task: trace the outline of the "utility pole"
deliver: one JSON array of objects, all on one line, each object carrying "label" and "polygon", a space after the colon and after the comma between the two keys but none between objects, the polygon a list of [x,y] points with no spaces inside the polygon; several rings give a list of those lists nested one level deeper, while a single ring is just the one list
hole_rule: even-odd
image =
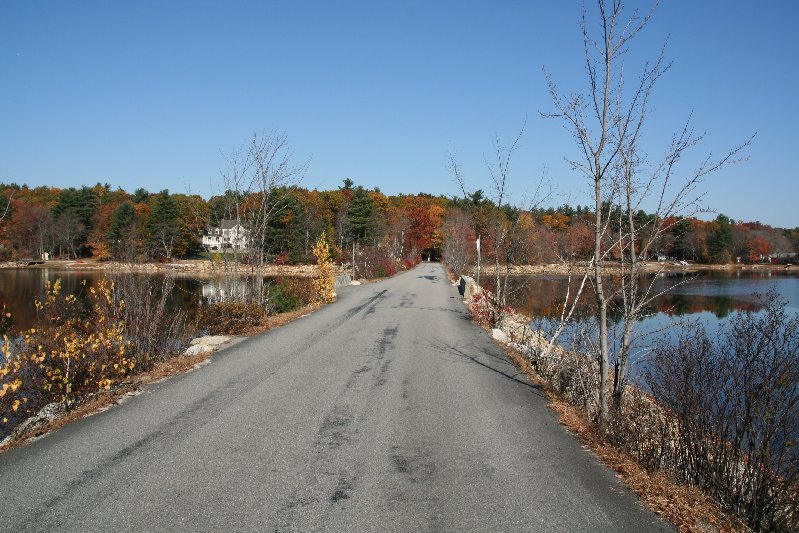
[{"label": "utility pole", "polygon": [[479,235],[476,241],[477,257],[477,277],[476,282],[478,287],[480,287],[480,262],[481,258],[480,241],[480,237]]}]

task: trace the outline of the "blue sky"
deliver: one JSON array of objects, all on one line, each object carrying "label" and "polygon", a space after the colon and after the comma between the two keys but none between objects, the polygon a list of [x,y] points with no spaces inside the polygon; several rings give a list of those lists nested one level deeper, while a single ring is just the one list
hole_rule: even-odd
[{"label": "blue sky", "polygon": [[[588,204],[589,185],[563,161],[578,156],[574,142],[558,121],[540,118],[539,112],[552,110],[542,69],[545,65],[564,92],[584,89],[578,2],[424,2],[266,2],[143,1],[131,2],[56,2],[3,0],[0,4],[0,181],[66,187],[101,182],[131,190],[141,187],[209,195],[220,190],[224,155],[245,142],[255,132],[274,130],[286,133],[297,162],[310,160],[303,186],[324,189],[337,187],[345,177],[390,194],[423,192],[451,195],[459,192],[447,168],[449,149],[456,150],[471,188],[489,189],[482,159],[496,134],[510,141],[527,117],[527,130],[511,171],[515,197],[524,197],[545,171],[558,194],[552,203]],[[701,188],[708,193],[703,203],[736,219],[757,220],[776,226],[799,226],[798,100],[799,2],[793,1],[665,1],[631,50],[629,72],[644,58],[654,57],[668,35],[667,57],[675,64],[656,89],[645,141],[654,161],[691,111],[697,131],[707,131],[705,141],[687,159],[685,170],[707,152],[720,153],[758,132],[747,161],[709,177]],[[648,2],[628,2],[646,9]]]}]

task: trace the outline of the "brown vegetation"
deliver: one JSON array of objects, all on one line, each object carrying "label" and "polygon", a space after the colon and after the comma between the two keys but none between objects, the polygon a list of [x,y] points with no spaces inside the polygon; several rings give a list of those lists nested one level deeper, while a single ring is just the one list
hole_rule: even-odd
[{"label": "brown vegetation", "polygon": [[[630,384],[605,426],[598,426],[596,362],[582,353],[549,346],[540,332],[531,331],[529,319],[508,309],[503,329],[511,344],[505,347],[512,361],[536,384],[546,390],[563,423],[574,432],[654,510],[687,531],[728,530],[795,531],[799,514],[799,458],[795,450],[799,428],[799,317],[792,317],[773,293],[762,301],[762,312],[738,311],[716,339],[711,339],[699,323],[685,329],[678,343],[660,342],[642,377],[651,395]],[[496,327],[490,306],[491,293],[476,293],[468,303],[474,320],[485,328]]]},{"label": "brown vegetation", "polygon": [[[663,472],[650,472],[638,464],[633,454],[611,444],[598,432],[595,424],[582,408],[575,405],[574,400],[563,388],[564,382],[550,374],[549,379],[544,379],[529,358],[515,349],[504,344],[500,344],[514,365],[525,374],[531,383],[541,388],[546,394],[551,408],[558,413],[560,422],[571,432],[609,468],[613,470],[624,484],[639,496],[652,511],[677,526],[680,531],[692,533],[715,531],[743,532],[749,529],[723,512],[719,505],[697,488],[677,482]],[[483,323],[483,328],[488,329],[488,324]]]}]

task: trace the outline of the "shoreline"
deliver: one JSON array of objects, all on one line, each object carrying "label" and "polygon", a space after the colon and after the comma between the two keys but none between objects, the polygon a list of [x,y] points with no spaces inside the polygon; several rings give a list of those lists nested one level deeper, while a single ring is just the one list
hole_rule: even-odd
[{"label": "shoreline", "polygon": [[[258,274],[269,277],[286,276],[309,277],[317,275],[317,266],[312,264],[280,265],[269,263],[259,267],[243,264],[228,263],[227,267],[221,262],[212,262],[202,259],[185,259],[164,263],[147,262],[142,263],[85,260],[52,260],[27,266],[20,261],[0,262],[0,270],[26,269],[76,271],[104,271],[130,273],[138,272],[163,273],[191,273],[211,276],[233,274],[241,275]],[[646,262],[639,266],[641,273],[697,273],[706,271],[739,272],[764,272],[771,271],[791,273],[799,273],[799,265],[745,264],[694,264],[682,265],[672,262]],[[509,270],[510,275],[568,275],[570,266],[562,263],[531,265],[512,265]],[[615,262],[604,262],[603,269],[606,274],[617,275],[621,272],[620,264]],[[494,265],[489,264],[481,267],[481,274],[494,275]],[[572,274],[583,274],[588,263],[579,262]],[[348,274],[348,270],[334,264],[334,275]],[[476,269],[472,266],[467,272],[474,277]]]},{"label": "shoreline", "polygon": [[[683,265],[672,263],[647,262],[639,266],[641,273],[696,273],[709,271],[732,272],[761,272],[774,271],[799,274],[799,265],[743,264],[695,264]],[[560,263],[553,264],[531,265],[512,265],[507,272],[511,275],[569,275],[570,266]],[[620,264],[615,262],[606,262],[602,264],[604,274],[619,275],[621,271]],[[571,274],[582,275],[588,265],[584,261],[576,265]],[[481,268],[481,275],[493,275],[495,270],[494,265],[487,265]],[[476,268],[472,267],[466,272],[473,276],[476,272]],[[506,269],[501,267],[503,275]]]},{"label": "shoreline", "polygon": [[[133,263],[110,261],[94,261],[90,259],[83,260],[52,260],[27,266],[18,261],[0,262],[0,270],[28,269],[45,270],[111,272],[134,273],[138,272],[155,273],[190,273],[211,276],[232,274],[237,275],[259,274],[268,277],[288,276],[305,277],[311,277],[318,274],[318,269],[316,265],[286,265],[266,264],[259,267],[243,264],[228,263],[227,267],[221,262],[212,263],[207,260],[198,259],[178,260],[166,263]],[[345,274],[349,272],[334,264],[334,275]]]}]

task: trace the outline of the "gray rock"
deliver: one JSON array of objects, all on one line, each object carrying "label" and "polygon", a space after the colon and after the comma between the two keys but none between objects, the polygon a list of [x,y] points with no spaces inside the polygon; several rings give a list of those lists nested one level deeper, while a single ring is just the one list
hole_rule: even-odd
[{"label": "gray rock", "polygon": [[338,288],[344,286],[350,285],[352,281],[352,277],[348,274],[343,274],[345,275],[340,275],[335,277],[335,288]]},{"label": "gray rock", "polygon": [[206,353],[210,353],[216,351],[221,346],[231,341],[232,337],[228,336],[218,335],[216,336],[209,336],[199,337],[191,340],[191,345],[183,354],[187,356],[194,356]]},{"label": "gray rock", "polygon": [[37,413],[27,419],[14,429],[15,430],[1,442],[0,446],[5,445],[21,437],[31,430],[48,423],[54,420],[60,416],[65,412],[65,406],[61,403],[50,403],[44,407]]},{"label": "gray rock", "polygon": [[230,341],[232,337],[221,335],[214,336],[210,336],[198,337],[190,341],[191,346],[202,344],[202,345],[217,346],[223,344]]},{"label": "gray rock", "polygon": [[502,343],[507,344],[510,342],[510,338],[508,336],[503,330],[499,329],[492,329],[492,337]]},{"label": "gray rock", "polygon": [[480,287],[476,283],[474,279],[469,276],[461,276],[459,284],[459,292],[466,302],[470,301],[473,295],[480,292]]}]

